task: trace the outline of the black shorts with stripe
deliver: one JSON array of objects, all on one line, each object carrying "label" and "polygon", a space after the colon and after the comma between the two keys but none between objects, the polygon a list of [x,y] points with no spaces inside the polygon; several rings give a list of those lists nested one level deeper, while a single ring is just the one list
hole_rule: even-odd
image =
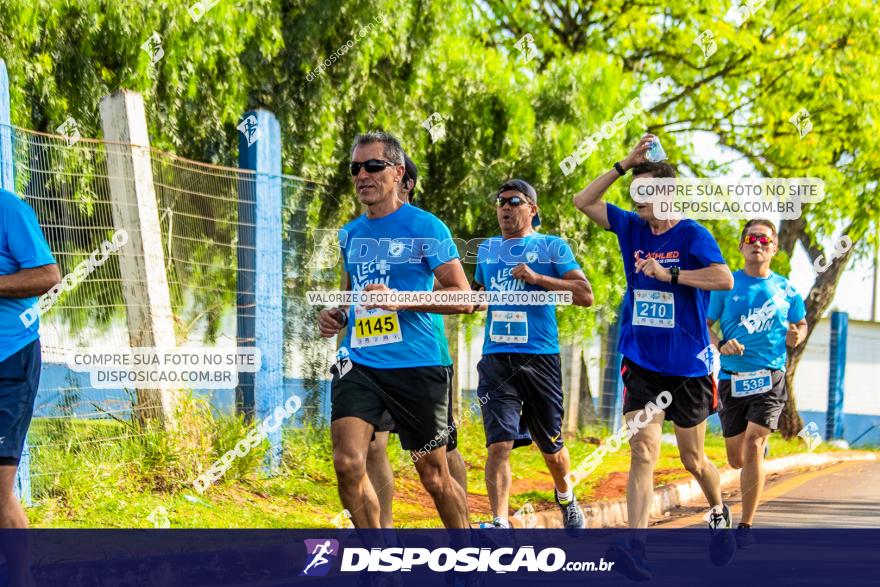
[{"label": "black shorts with stripe", "polygon": [[564,416],[560,358],[558,354],[534,354],[505,353],[484,355],[477,365],[479,380],[477,392],[480,401],[487,446],[498,442],[513,441],[513,448],[530,445],[533,440],[543,454],[555,454],[565,446],[562,437],[562,423]]},{"label": "black shorts with stripe", "polygon": [[649,403],[659,404],[657,398],[664,391],[669,391],[672,395],[672,401],[665,411],[665,420],[669,420],[683,428],[689,428],[697,425],[704,421],[718,409],[718,392],[713,375],[690,377],[667,375],[643,368],[624,356],[621,368],[621,375],[624,385],[623,412],[626,413],[642,409]]}]

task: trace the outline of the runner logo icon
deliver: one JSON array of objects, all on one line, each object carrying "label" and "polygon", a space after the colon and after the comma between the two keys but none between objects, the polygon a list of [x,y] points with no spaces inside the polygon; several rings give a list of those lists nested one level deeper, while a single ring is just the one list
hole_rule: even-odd
[{"label": "runner logo icon", "polygon": [[329,539],[305,539],[305,544],[307,555],[307,559],[305,567],[299,576],[310,576],[314,577],[327,575],[339,553],[339,544],[337,540]]}]

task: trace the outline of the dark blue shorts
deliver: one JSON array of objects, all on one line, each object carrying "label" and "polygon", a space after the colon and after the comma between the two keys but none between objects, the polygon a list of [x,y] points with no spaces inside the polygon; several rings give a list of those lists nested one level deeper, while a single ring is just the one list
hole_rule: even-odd
[{"label": "dark blue shorts", "polygon": [[39,338],[24,347],[0,363],[0,460],[0,464],[12,464],[7,461],[12,460],[16,462],[20,459],[28,429],[31,421],[41,373],[41,350]]},{"label": "dark blue shorts", "polygon": [[487,446],[497,442],[513,440],[515,448],[528,445],[534,440],[541,452],[553,455],[563,448],[562,423],[564,414],[560,359],[558,354],[489,354],[483,356],[477,367],[479,376],[478,397],[482,405],[482,414]]}]

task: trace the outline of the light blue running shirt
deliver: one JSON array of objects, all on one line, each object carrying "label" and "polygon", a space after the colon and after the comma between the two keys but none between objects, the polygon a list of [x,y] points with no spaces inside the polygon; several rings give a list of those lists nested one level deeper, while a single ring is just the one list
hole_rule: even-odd
[{"label": "light blue running shirt", "polygon": [[[42,232],[36,217],[30,206],[16,195],[5,190],[0,190],[0,275],[12,275],[24,269],[30,269],[56,263]],[[0,361],[3,361],[39,337],[39,319],[35,320],[27,327],[21,318],[23,312],[37,303],[38,298],[8,298],[0,297]]]},{"label": "light blue running shirt", "polygon": [[[580,268],[568,243],[560,237],[535,233],[523,238],[504,239],[499,235],[482,242],[478,251],[475,281],[489,291],[548,291],[543,288],[513,277],[510,272],[522,262],[536,273],[561,279],[566,272]],[[483,354],[513,353],[536,354],[559,354],[558,331],[555,305],[506,305],[489,305],[486,321]]]},{"label": "light blue running shirt", "polygon": [[[362,215],[344,226],[339,233],[339,242],[352,290],[361,291],[367,284],[380,283],[399,291],[432,291],[434,282],[433,269],[460,256],[447,226],[435,216],[410,204],[405,204],[387,216],[374,219]],[[434,319],[430,313],[402,309],[393,314],[380,310],[366,313],[352,305],[349,309],[349,322],[343,346],[348,348],[352,361],[371,367],[386,369],[444,365],[444,359],[440,341],[435,334]]]},{"label": "light blue running shirt", "polygon": [[730,372],[736,373],[749,372],[763,369],[784,370],[786,361],[786,335],[789,324],[798,322],[805,317],[805,306],[802,298],[790,285],[787,279],[774,273],[765,278],[752,277],[741,270],[734,273],[734,288],[728,291],[712,291],[707,316],[710,321],[720,321],[723,339],[735,339],[746,348],[743,355],[720,355],[721,367],[720,379],[730,379]]}]

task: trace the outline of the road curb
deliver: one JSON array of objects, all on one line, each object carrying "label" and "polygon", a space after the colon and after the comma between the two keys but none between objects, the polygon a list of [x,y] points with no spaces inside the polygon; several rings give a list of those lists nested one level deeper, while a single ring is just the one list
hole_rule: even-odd
[{"label": "road curb", "polygon": [[[867,461],[880,460],[880,454],[868,452],[829,452],[825,453],[808,453],[788,456],[766,461],[765,468],[767,474],[786,472],[793,469],[830,465],[848,461]],[[696,480],[690,479],[675,482],[656,489],[654,495],[651,516],[663,518],[664,513],[676,507],[706,500]],[[588,503],[581,503],[587,528],[624,527],[627,523],[626,498]],[[527,521],[528,525],[547,528],[562,528],[562,518],[558,510],[535,512],[532,519]],[[740,471],[729,467],[720,471],[722,491],[738,486]]]}]

